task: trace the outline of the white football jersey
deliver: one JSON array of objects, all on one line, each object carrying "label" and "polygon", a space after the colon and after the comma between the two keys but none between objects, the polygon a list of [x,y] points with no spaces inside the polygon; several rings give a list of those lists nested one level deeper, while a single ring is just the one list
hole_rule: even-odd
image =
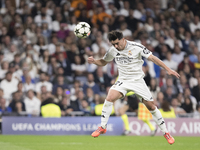
[{"label": "white football jersey", "polygon": [[142,56],[146,58],[147,58],[153,53],[150,51],[144,46],[142,44],[131,41],[127,41],[127,43],[124,50],[120,51],[119,51],[113,46],[111,46],[109,50],[106,53],[103,58],[105,61],[109,62],[113,60],[115,57],[115,61],[117,65],[119,73],[119,79],[128,80],[137,80],[143,78],[145,75],[142,69],[142,66],[144,62],[142,59]]}]

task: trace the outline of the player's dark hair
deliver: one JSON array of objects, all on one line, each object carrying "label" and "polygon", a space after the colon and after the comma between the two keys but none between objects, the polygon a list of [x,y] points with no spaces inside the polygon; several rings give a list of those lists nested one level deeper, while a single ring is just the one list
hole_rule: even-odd
[{"label": "player's dark hair", "polygon": [[123,35],[121,31],[118,31],[114,30],[110,32],[109,32],[107,37],[109,41],[115,41],[116,39],[121,40],[123,37]]}]

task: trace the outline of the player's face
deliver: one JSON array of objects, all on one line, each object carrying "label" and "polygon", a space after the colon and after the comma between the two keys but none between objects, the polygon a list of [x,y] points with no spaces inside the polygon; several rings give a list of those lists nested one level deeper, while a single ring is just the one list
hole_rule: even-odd
[{"label": "player's face", "polygon": [[120,39],[121,40],[117,39],[115,41],[111,41],[111,43],[116,49],[120,51],[124,49],[126,44],[126,42],[124,38]]}]

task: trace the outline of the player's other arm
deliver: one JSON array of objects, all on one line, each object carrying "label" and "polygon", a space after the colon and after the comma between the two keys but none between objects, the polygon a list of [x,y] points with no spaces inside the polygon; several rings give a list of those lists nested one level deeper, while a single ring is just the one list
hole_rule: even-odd
[{"label": "player's other arm", "polygon": [[148,58],[148,60],[152,61],[153,62],[166,70],[169,75],[173,75],[177,77],[178,78],[181,76],[175,71],[166,66],[163,61],[162,61],[157,57],[151,54]]},{"label": "player's other arm", "polygon": [[107,62],[103,59],[98,59],[98,60],[93,58],[91,55],[89,58],[88,56],[88,63],[93,64],[95,64],[99,66],[104,66],[109,62]]}]

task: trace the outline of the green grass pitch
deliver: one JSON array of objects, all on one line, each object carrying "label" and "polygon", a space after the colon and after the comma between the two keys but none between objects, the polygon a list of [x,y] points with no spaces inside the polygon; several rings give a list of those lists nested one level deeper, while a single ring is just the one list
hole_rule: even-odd
[{"label": "green grass pitch", "polygon": [[90,136],[42,136],[20,135],[0,135],[0,150],[200,150],[200,137],[175,137],[175,142],[172,146],[168,144],[164,137],[160,136],[151,137],[143,136],[101,136],[97,138],[93,138]]}]

